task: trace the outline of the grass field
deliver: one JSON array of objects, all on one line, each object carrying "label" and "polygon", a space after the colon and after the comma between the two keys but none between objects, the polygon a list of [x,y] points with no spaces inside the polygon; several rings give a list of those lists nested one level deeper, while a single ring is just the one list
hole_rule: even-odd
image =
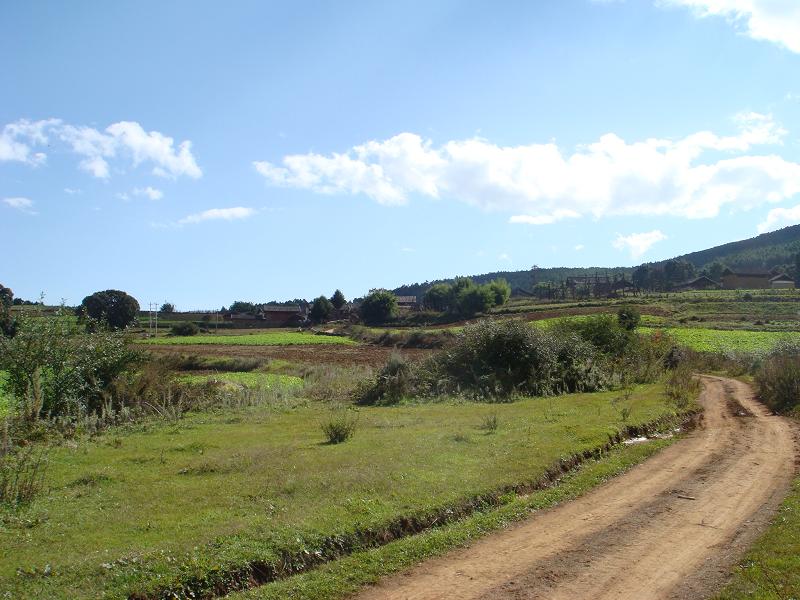
[{"label": "grass field", "polygon": [[[800,332],[781,332],[734,330],[722,330],[703,328],[684,328],[676,327],[663,330],[673,337],[679,343],[700,352],[743,353],[761,353],[770,351],[778,342],[785,341],[800,342]],[[643,332],[654,331],[653,329],[641,328]]]},{"label": "grass field", "polygon": [[357,344],[347,337],[318,335],[302,332],[289,332],[277,331],[277,332],[236,335],[201,335],[181,337],[166,337],[138,340],[138,343],[164,345],[235,345],[258,346],[305,345],[317,344],[334,345],[340,344],[345,345]]},{"label": "grass field", "polygon": [[800,479],[796,479],[788,496],[784,501],[777,516],[768,530],[751,548],[735,572],[733,579],[717,597],[717,600],[739,600],[756,598],[760,600],[783,600],[800,598]]},{"label": "grass field", "polygon": [[[481,493],[538,479],[558,458],[606,443],[609,434],[623,427],[615,392],[523,400],[502,405],[443,403],[359,410],[356,437],[341,445],[326,445],[319,424],[332,416],[331,408],[303,402],[288,410],[263,407],[246,411],[193,415],[174,425],[153,425],[141,431],[112,431],[96,439],[53,449],[48,476],[50,491],[20,512],[0,513],[0,594],[16,598],[126,597],[137,591],[160,589],[167,583],[211,579],[230,568],[256,560],[275,561],[282,552],[314,551],[325,537],[379,528],[398,517],[428,515]],[[633,400],[632,423],[647,422],[672,411],[664,402],[660,385],[638,387]],[[500,424],[493,434],[480,428],[494,414]]]},{"label": "grass field", "polygon": [[262,388],[271,388],[276,386],[291,387],[300,387],[304,384],[302,378],[295,376],[280,374],[253,372],[228,372],[209,375],[203,375],[195,374],[183,375],[178,378],[180,382],[196,384],[211,381],[228,382],[240,384],[248,387],[257,389]]}]

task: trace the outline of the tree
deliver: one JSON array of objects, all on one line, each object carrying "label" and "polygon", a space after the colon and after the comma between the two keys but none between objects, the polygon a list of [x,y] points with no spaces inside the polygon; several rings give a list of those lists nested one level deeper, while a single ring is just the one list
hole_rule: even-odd
[{"label": "tree", "polygon": [[337,288],[330,299],[330,302],[336,310],[340,309],[346,304],[346,300],[344,294]]},{"label": "tree", "polygon": [[452,301],[452,286],[444,283],[439,283],[434,285],[426,291],[423,297],[423,302],[426,307],[434,310],[442,312],[448,309]]},{"label": "tree", "polygon": [[160,312],[167,313],[173,313],[175,312],[175,308],[174,304],[167,302],[166,302],[160,306]]},{"label": "tree", "polygon": [[112,329],[123,329],[134,322],[140,309],[138,301],[123,291],[115,290],[105,290],[93,294],[84,298],[81,304],[82,313],[93,319],[107,323]]},{"label": "tree", "polygon": [[489,288],[493,294],[494,298],[494,306],[502,306],[507,302],[511,294],[511,287],[507,281],[501,277],[492,281],[488,284]]},{"label": "tree", "polygon": [[380,290],[370,293],[362,302],[360,308],[360,314],[362,319],[369,324],[383,323],[396,317],[397,313],[397,298],[392,292],[384,290]]},{"label": "tree", "polygon": [[472,286],[463,288],[459,291],[456,300],[459,314],[463,316],[473,316],[479,313],[485,312],[491,308],[494,304],[494,291],[487,285],[478,286],[473,284]]},{"label": "tree", "polygon": [[320,296],[313,301],[309,315],[312,321],[316,323],[320,323],[326,321],[329,317],[333,309],[333,303],[324,296]]},{"label": "tree", "polygon": [[240,301],[234,301],[231,305],[229,310],[233,313],[254,313],[256,309],[254,304],[250,302]]},{"label": "tree", "polygon": [[14,295],[11,289],[0,284],[0,303],[4,308],[8,309],[13,303]]},{"label": "tree", "polygon": [[715,261],[706,267],[707,275],[712,280],[719,282],[726,268],[725,264],[719,261]]},{"label": "tree", "polygon": [[796,285],[800,286],[800,251],[794,256],[795,270],[795,281]]},{"label": "tree", "polygon": [[11,315],[10,307],[12,306],[14,300],[12,290],[0,284],[0,335],[12,337],[16,334],[16,322]]}]

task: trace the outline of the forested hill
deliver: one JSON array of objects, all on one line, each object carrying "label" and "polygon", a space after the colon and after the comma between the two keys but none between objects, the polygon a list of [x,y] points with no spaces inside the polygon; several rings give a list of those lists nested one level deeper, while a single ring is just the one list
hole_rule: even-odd
[{"label": "forested hill", "polygon": [[[511,286],[513,290],[517,288],[530,291],[536,283],[547,282],[560,283],[569,277],[586,276],[598,274],[603,275],[626,275],[629,279],[633,268],[619,267],[608,268],[604,267],[555,267],[521,271],[500,271],[477,275],[468,275],[477,283],[482,284],[497,278],[504,278]],[[454,279],[444,279],[400,286],[392,291],[398,295],[422,295],[428,288],[437,283],[450,283]]]},{"label": "forested hill", "polygon": [[800,250],[800,225],[795,225],[744,240],[729,243],[705,250],[695,252],[676,257],[677,260],[684,260],[691,263],[699,269],[714,262],[719,262],[734,269],[770,269],[774,267],[791,266],[795,264],[795,256]]},{"label": "forested hill", "polygon": [[[795,256],[800,250],[800,225],[795,225],[747,239],[679,256],[671,260],[681,260],[691,263],[698,271],[716,261],[734,269],[771,269],[775,267],[781,267],[788,272],[794,272]],[[546,282],[560,282],[569,277],[612,274],[626,275],[629,279],[635,268],[615,267],[595,267],[583,268],[555,267],[532,270],[516,271],[501,271],[469,276],[478,283],[484,283],[496,278],[505,278],[513,289],[531,290],[535,283]],[[451,282],[452,278],[400,286],[393,291],[398,295],[421,295],[433,284],[443,282]],[[668,261],[651,264],[657,267]]]}]

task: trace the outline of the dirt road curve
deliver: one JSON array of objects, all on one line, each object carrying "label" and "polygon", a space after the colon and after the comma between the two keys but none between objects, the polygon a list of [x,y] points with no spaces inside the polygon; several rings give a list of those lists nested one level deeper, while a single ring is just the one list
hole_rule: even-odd
[{"label": "dirt road curve", "polygon": [[734,380],[704,376],[704,391],[700,400],[706,409],[703,424],[693,433],[641,465],[575,501],[547,510],[512,528],[480,540],[468,548],[422,564],[405,573],[382,581],[358,597],[362,600],[503,599],[594,599],[637,600],[663,598],[691,599],[708,597],[723,583],[733,563],[766,524],[788,489],[795,467],[795,447],[792,426],[782,418],[769,415],[768,411],[754,400],[749,386]]}]

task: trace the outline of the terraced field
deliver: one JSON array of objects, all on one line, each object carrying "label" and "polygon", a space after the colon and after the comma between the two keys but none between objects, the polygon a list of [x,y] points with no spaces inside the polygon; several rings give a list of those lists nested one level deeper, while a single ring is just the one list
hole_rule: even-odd
[{"label": "terraced field", "polygon": [[167,337],[139,340],[137,343],[159,345],[228,345],[261,346],[310,345],[356,345],[354,341],[346,337],[319,335],[302,332],[287,332],[279,331],[277,332],[236,335],[202,335],[179,337]]}]

